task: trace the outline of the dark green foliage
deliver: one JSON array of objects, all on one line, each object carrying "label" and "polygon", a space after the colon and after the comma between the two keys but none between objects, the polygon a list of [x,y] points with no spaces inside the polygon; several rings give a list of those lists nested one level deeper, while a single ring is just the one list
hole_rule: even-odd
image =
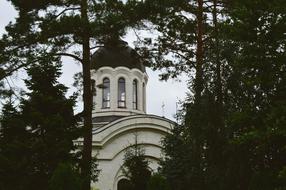
[{"label": "dark green foliage", "polygon": [[91,180],[92,182],[96,182],[98,180],[98,176],[100,172],[100,170],[98,168],[98,163],[96,157],[92,157],[91,170]]},{"label": "dark green foliage", "polygon": [[132,186],[129,180],[127,179],[122,179],[118,182],[117,187],[117,189],[120,190],[132,190]]},{"label": "dark green foliage", "polygon": [[[214,1],[209,1],[209,6],[204,8],[204,16],[214,22],[204,26],[204,49],[203,88],[200,98],[195,97],[198,92],[196,88],[197,80],[192,80],[190,87],[192,94],[188,99],[189,103],[186,107],[185,123],[180,127],[175,128],[172,135],[167,137],[164,142],[164,149],[167,157],[163,163],[163,173],[167,178],[172,188],[183,189],[285,189],[285,184],[281,178],[286,162],[286,153],[285,112],[286,102],[285,47],[286,41],[285,34],[285,1],[260,1],[236,1],[220,2],[217,6],[216,14],[224,14],[225,20],[217,16],[215,25]],[[170,31],[174,30],[186,34],[196,32],[192,30],[184,32],[180,27],[170,27]],[[173,47],[168,45],[163,50]]]},{"label": "dark green foliage", "polygon": [[49,190],[67,190],[65,189],[74,190],[81,190],[81,181],[79,173],[75,170],[71,164],[65,163],[66,164],[60,163],[54,172],[50,180],[49,181]]},{"label": "dark green foliage", "polygon": [[[185,71],[190,77],[190,95],[185,104],[185,119],[181,126],[176,126],[172,134],[164,140],[164,149],[166,156],[162,171],[172,189],[184,190],[197,189],[258,189],[277,190],[285,189],[286,143],[285,119],[286,111],[286,75],[285,58],[286,4],[285,0],[264,0],[218,1],[214,0],[202,1],[169,0],[165,1],[147,0],[143,2],[131,1],[124,3],[117,1],[43,1],[32,4],[31,1],[23,2],[11,0],[20,12],[17,23],[7,27],[10,36],[4,36],[0,42],[0,79],[10,74],[15,70],[39,59],[48,60],[62,53],[70,53],[69,48],[75,44],[84,44],[83,56],[78,51],[68,55],[83,63],[85,69],[83,73],[84,89],[91,89],[88,82],[90,78],[88,74],[90,53],[88,40],[102,43],[110,38],[113,40],[124,34],[126,26],[138,26],[138,21],[149,15],[148,19],[153,23],[153,27],[161,34],[154,42],[147,38],[141,52],[143,56],[156,69],[166,69],[167,73],[162,75],[162,79],[174,77]],[[30,129],[43,129],[45,135],[48,131],[46,126],[56,124],[45,121],[46,111],[53,113],[49,98],[42,100],[45,93],[40,96],[30,93],[31,99],[22,102],[22,109],[28,110],[23,120],[5,119],[13,125],[19,126],[19,130],[26,130],[25,126],[28,118],[33,122],[28,122]],[[132,182],[133,187],[146,187],[148,163],[141,154],[133,151],[125,161],[130,170],[126,174]],[[41,140],[31,136],[37,140],[37,144],[32,143],[30,147],[37,147],[38,153],[35,159],[49,163],[45,158],[39,156],[43,147],[43,142],[50,142],[49,135]],[[81,14],[82,2],[88,2],[88,14]],[[59,15],[59,11],[49,9],[52,5],[68,10]],[[48,103],[47,110],[41,107],[33,108],[38,103]],[[4,108],[19,116],[19,113],[8,106]],[[42,89],[40,84],[29,87],[34,90]],[[19,150],[11,148],[11,157]],[[91,107],[85,106],[86,113],[91,113]],[[39,16],[39,10],[46,11],[44,16]],[[39,117],[40,125],[31,119]],[[52,173],[44,167],[40,167],[43,172]],[[52,119],[65,126],[57,117]],[[36,130],[34,134],[41,135],[42,131]],[[12,166],[3,162],[3,168]],[[43,84],[49,86],[49,81],[42,81]],[[92,99],[86,96],[86,103]],[[92,121],[87,116],[84,121]],[[204,1],[203,8],[198,5]],[[23,179],[19,184],[28,182]],[[59,107],[61,101],[54,104]],[[21,136],[21,142],[27,142]],[[47,148],[48,153],[54,151]],[[86,122],[87,129],[91,126]],[[60,149],[56,154],[62,154]],[[53,163],[54,169],[58,165]],[[60,110],[61,113],[70,113]],[[85,57],[84,62],[80,57]],[[0,167],[0,172],[5,171]],[[68,148],[71,144],[65,144]]]},{"label": "dark green foliage", "polygon": [[153,42],[150,38],[144,39],[140,39],[138,42],[137,47],[145,61],[155,69],[159,69],[165,71],[161,75],[161,79],[166,80],[169,78],[174,78],[183,72],[189,74],[193,71],[195,64],[194,58],[196,53],[194,47],[197,39],[195,35],[196,29],[196,20],[193,18],[196,17],[196,1],[175,0],[161,1],[154,0],[150,1],[146,1],[146,6],[150,5],[149,9],[151,15],[148,19],[154,24],[150,28],[157,31],[161,34]]},{"label": "dark green foliage", "polygon": [[170,184],[171,189],[177,188],[178,189],[186,189],[192,184],[187,184],[190,182],[191,176],[185,175],[189,173],[190,163],[188,157],[188,148],[187,143],[188,139],[185,132],[184,133],[185,128],[181,126],[175,126],[173,130],[172,131],[172,135],[167,135],[163,142],[164,151],[167,156],[166,157],[161,164],[162,164],[162,172],[164,176],[168,179],[168,183]]},{"label": "dark green foliage", "polygon": [[56,81],[61,74],[60,67],[57,62],[40,62],[42,63],[32,65],[28,70],[29,79],[25,80],[29,90],[26,94],[27,98],[23,98],[20,103],[20,108],[18,112],[11,104],[7,104],[4,108],[1,123],[0,154],[1,176],[3,179],[0,184],[3,183],[3,188],[8,190],[17,189],[47,189],[49,180],[60,162],[68,162],[75,165],[78,161],[76,155],[71,152],[76,150],[72,140],[79,138],[80,131],[77,127],[76,120],[73,114],[73,108],[75,101],[75,97],[66,98],[65,95],[67,88]]},{"label": "dark green foliage", "polygon": [[[285,124],[286,106],[285,98],[286,94],[285,83],[286,85],[285,64],[282,60],[285,59],[285,50],[286,38],[282,34],[286,27],[285,22],[286,11],[284,2],[278,0],[270,2],[261,0],[262,1],[234,3],[230,9],[230,15],[234,21],[229,28],[229,39],[233,40],[237,47],[235,56],[229,58],[229,62],[232,70],[228,78],[228,83],[229,93],[226,95],[229,101],[229,105],[227,123],[231,130],[230,149],[233,154],[230,154],[230,160],[237,160],[237,166],[233,168],[229,166],[230,172],[235,173],[241,183],[236,185],[236,189],[246,188],[255,189],[273,189],[285,187],[278,178],[279,173],[286,164],[285,158],[286,154],[285,148],[286,138]],[[237,173],[239,167],[241,172]]]},{"label": "dark green foliage", "polygon": [[148,169],[148,162],[145,156],[144,149],[136,142],[135,144],[127,149],[125,153],[123,167],[123,172],[124,174],[130,182],[131,186],[131,190],[145,190],[147,189],[147,185],[150,177],[150,172]]},{"label": "dark green foliage", "polygon": [[24,123],[20,114],[12,104],[10,101],[3,106],[2,112],[0,132],[0,190],[21,190],[25,188],[31,181],[30,176],[31,164],[31,160],[29,159],[31,152],[29,139],[30,135],[27,131]]},{"label": "dark green foliage", "polygon": [[[108,40],[117,40],[126,33],[126,28],[130,26],[134,27],[140,25],[140,21],[148,15],[144,11],[144,3],[136,1],[120,1],[106,0],[102,1],[84,0],[53,0],[45,1],[41,0],[36,2],[30,1],[9,0],[19,12],[15,23],[10,23],[6,28],[7,34],[0,39],[0,80],[11,75],[16,71],[29,65],[40,61],[58,58],[65,56],[71,57],[82,64],[83,82],[84,121],[83,140],[84,138],[81,168],[82,175],[85,180],[84,184],[85,190],[90,189],[90,182],[92,159],[91,153],[92,149],[92,97],[90,75],[90,58],[94,47],[101,45]],[[140,11],[139,15],[135,14]],[[81,51],[78,47],[82,47]]]},{"label": "dark green foliage", "polygon": [[34,187],[47,186],[47,181],[59,163],[67,161],[74,161],[70,152],[75,149],[72,140],[76,139],[79,135],[76,125],[76,121],[73,115],[74,97],[67,99],[65,95],[67,88],[56,81],[60,74],[59,66],[56,66],[51,63],[40,63],[42,64],[32,66],[28,71],[28,75],[32,77],[25,81],[28,88],[31,92],[27,93],[28,99],[21,102],[21,108],[25,125],[28,126],[31,133],[31,140],[33,151],[33,155],[30,156],[34,162],[35,171],[34,176],[36,181]]},{"label": "dark green foliage", "polygon": [[170,188],[169,188],[167,183],[166,178],[165,179],[162,175],[158,174],[155,174],[151,176],[149,180],[147,190],[170,190]]}]

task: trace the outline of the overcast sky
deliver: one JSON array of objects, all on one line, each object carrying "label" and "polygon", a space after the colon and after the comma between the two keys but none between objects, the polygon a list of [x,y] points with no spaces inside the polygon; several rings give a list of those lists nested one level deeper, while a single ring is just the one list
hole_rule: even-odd
[{"label": "overcast sky", "polygon": [[[178,78],[182,81],[178,83],[178,80],[170,80],[166,82],[159,81],[158,75],[160,74],[160,71],[152,71],[151,69],[147,69],[149,80],[147,86],[147,111],[149,114],[153,114],[161,116],[163,115],[168,118],[174,120],[173,116],[176,111],[176,101],[184,99],[187,90],[186,86],[185,77]],[[81,66],[75,63],[72,59],[64,58],[63,61],[63,74],[60,79],[60,82],[70,87],[71,87],[69,93],[70,95],[74,90],[71,86],[73,82],[73,74],[81,71]],[[7,0],[0,0],[0,35],[2,35],[5,30],[5,26],[11,21],[13,22],[15,17],[17,13],[12,6]],[[132,42],[135,40],[135,35],[129,34],[123,39],[128,42],[130,46],[134,46]],[[82,107],[82,103],[79,103],[78,108],[77,106],[76,111],[81,111]],[[15,84],[20,86],[23,84],[20,80]],[[162,105],[164,103],[165,107],[163,112]],[[23,78],[21,74],[19,78]]]}]

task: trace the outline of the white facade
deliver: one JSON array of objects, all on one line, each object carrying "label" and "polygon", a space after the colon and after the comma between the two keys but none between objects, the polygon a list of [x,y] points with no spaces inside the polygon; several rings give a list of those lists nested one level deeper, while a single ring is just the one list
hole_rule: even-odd
[{"label": "white facade", "polygon": [[[152,172],[156,172],[158,168],[158,162],[162,157],[161,148],[161,142],[163,137],[170,132],[174,122],[162,117],[146,114],[146,86],[148,81],[148,77],[144,69],[139,69],[135,67],[116,65],[115,67],[105,66],[101,66],[96,70],[91,70],[91,78],[93,82],[93,141],[93,147],[92,154],[97,157],[98,163],[98,168],[100,171],[98,182],[91,184],[93,189],[106,190],[117,190],[118,181],[126,177],[122,174],[122,169],[124,154],[126,149],[135,144],[135,136],[138,142],[145,150],[146,157],[149,161],[149,168]],[[82,139],[75,143],[82,145]],[[134,89],[134,81],[136,81],[137,85]],[[123,86],[121,82],[125,81]],[[136,99],[136,104],[133,103]]]},{"label": "white facade", "polygon": [[123,164],[124,153],[126,149],[135,143],[135,137],[136,135],[138,144],[144,147],[146,156],[149,161],[149,167],[152,172],[156,172],[158,168],[158,162],[161,157],[162,159],[161,148],[161,141],[164,136],[169,133],[173,123],[168,120],[161,117],[150,115],[135,115],[121,118],[110,123],[101,128],[98,128],[93,131],[93,155],[97,157],[99,164],[98,170],[99,168],[101,170],[97,184],[91,184],[94,188],[102,190],[117,190],[117,185],[120,179],[125,178],[122,172],[121,168]]},{"label": "white facade", "polygon": [[[91,78],[95,81],[95,91],[93,99],[94,104],[93,115],[97,117],[102,116],[115,115],[126,116],[136,114],[146,114],[146,85],[148,81],[148,77],[146,73],[141,72],[140,70],[135,68],[131,69],[124,67],[119,66],[115,68],[107,67],[102,67],[96,71],[92,70]],[[126,108],[118,108],[118,81],[121,77],[125,79],[126,95]],[[103,80],[107,77],[110,81],[110,108],[104,108],[102,104],[103,94]],[[134,109],[132,104],[133,98],[132,99],[133,93],[133,86],[132,84],[135,79],[137,82],[137,105],[138,103],[137,109]]]}]

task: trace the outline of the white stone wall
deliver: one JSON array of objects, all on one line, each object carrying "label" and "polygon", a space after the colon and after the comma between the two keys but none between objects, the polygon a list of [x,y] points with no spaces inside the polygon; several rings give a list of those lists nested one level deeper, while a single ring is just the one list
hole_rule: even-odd
[{"label": "white stone wall", "polygon": [[[142,114],[146,113],[146,101],[146,97],[146,92],[143,92],[143,83],[146,85],[148,81],[148,77],[146,73],[144,73],[138,69],[131,69],[124,67],[118,67],[114,68],[108,67],[102,67],[96,71],[92,70],[91,74],[91,78],[96,81],[96,86],[103,83],[103,80],[106,76],[110,81],[110,108],[102,108],[102,89],[97,87],[96,88],[96,94],[93,98],[94,108],[93,115],[97,117],[101,116],[112,115],[125,115]],[[118,79],[121,77],[125,78],[126,85],[125,83],[126,91],[126,108],[118,108],[118,100],[117,102],[118,94]],[[138,83],[138,95],[137,100],[138,108],[137,110],[133,109],[132,100],[133,102],[133,83],[132,85],[134,79],[137,79]]]},{"label": "white stone wall", "polygon": [[103,127],[93,131],[93,155],[96,155],[98,160],[99,166],[98,166],[101,171],[99,177],[98,182],[91,185],[101,190],[117,190],[117,184],[120,179],[124,178],[121,168],[122,168],[124,155],[126,149],[135,144],[135,138],[137,135],[137,141],[145,150],[146,157],[149,161],[149,168],[154,172],[156,172],[158,168],[158,161],[162,158],[161,149],[161,142],[164,136],[169,133],[174,124],[173,122],[161,117],[150,115],[138,115],[121,118]]}]

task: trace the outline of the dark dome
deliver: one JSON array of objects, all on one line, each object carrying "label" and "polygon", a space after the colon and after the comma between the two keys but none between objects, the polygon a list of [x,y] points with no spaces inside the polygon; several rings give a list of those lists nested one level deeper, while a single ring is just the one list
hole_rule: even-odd
[{"label": "dark dome", "polygon": [[136,68],[142,71],[143,72],[145,72],[145,67],[140,59],[140,57],[136,51],[130,47],[128,45],[126,42],[120,40],[115,43],[116,42],[111,43],[107,43],[102,47],[97,50],[92,56],[91,61],[91,69],[95,69],[96,70],[102,67],[107,66],[114,68],[121,66],[126,67],[130,69]]}]

